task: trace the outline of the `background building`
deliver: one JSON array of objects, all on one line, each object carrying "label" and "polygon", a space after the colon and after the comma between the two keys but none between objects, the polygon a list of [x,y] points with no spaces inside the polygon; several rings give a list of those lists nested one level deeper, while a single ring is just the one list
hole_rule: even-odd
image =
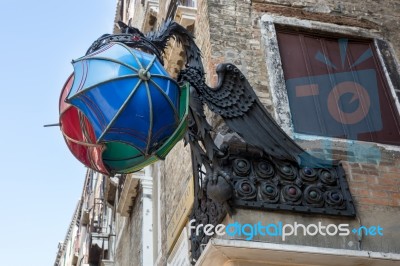
[{"label": "background building", "polygon": [[[215,70],[218,63],[229,62],[235,64],[246,76],[262,102],[283,129],[303,147],[318,157],[341,160],[355,207],[355,217],[339,215],[309,214],[298,210],[274,211],[263,209],[258,200],[249,199],[231,216],[219,211],[218,206],[203,201],[199,198],[191,163],[191,151],[181,142],[175,147],[164,162],[157,163],[138,173],[110,178],[88,171],[82,196],[65,241],[61,246],[55,265],[191,265],[343,265],[397,265],[400,260],[400,228],[398,224],[400,217],[400,150],[399,87],[398,55],[400,51],[399,16],[400,4],[395,1],[341,1],[319,0],[299,1],[261,0],[135,1],[119,0],[115,20],[129,21],[144,32],[156,29],[163,19],[172,18],[192,31],[201,50],[209,84],[216,84],[217,78]],[[362,229],[347,236],[298,235],[283,239],[279,237],[257,235],[248,240],[246,235],[203,237],[195,237],[192,230],[188,230],[189,217],[201,218],[202,223],[230,223],[251,224],[264,223],[305,224],[349,224],[349,228]],[[165,66],[175,76],[185,63],[184,54],[171,39]],[[216,129],[215,138],[216,144],[231,143],[235,138],[218,117],[209,114],[208,119]],[[244,177],[257,176],[253,160],[260,159],[250,152],[242,157],[252,165]],[[331,101],[342,101],[344,111],[332,108]],[[367,230],[374,226],[383,228],[383,236]],[[351,82],[355,93],[351,94],[342,85]],[[326,105],[319,104],[314,99],[325,99]],[[252,188],[243,186],[244,192],[250,193]]]},{"label": "background building", "polygon": [[66,235],[64,242],[60,242],[56,259],[55,265],[101,265],[107,265],[108,259],[114,258],[115,228],[115,222],[113,212],[113,208],[117,186],[115,184],[116,177],[110,178],[102,175],[91,170],[88,170],[86,175],[81,198],[78,202],[77,207]]}]

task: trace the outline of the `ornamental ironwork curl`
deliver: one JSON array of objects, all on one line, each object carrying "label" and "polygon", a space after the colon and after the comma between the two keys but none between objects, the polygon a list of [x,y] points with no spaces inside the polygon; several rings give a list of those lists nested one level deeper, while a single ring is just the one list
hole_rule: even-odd
[{"label": "ornamental ironwork curl", "polygon": [[321,181],[325,184],[329,186],[333,186],[337,184],[337,174],[335,170],[333,169],[320,169],[318,175]]},{"label": "ornamental ironwork curl", "polygon": [[290,181],[294,181],[297,177],[297,170],[292,164],[286,163],[285,164],[279,165],[278,169],[279,175],[283,180]]},{"label": "ornamental ironwork curl", "polygon": [[264,202],[271,204],[275,204],[278,203],[280,195],[280,191],[278,187],[274,183],[270,182],[266,181],[268,182],[262,182],[260,185],[260,199]]},{"label": "ornamental ironwork curl", "polygon": [[239,176],[246,176],[250,173],[251,165],[249,161],[245,159],[236,159],[234,162],[233,166],[235,174]]},{"label": "ornamental ironwork curl", "polygon": [[326,191],[324,195],[327,205],[334,207],[337,209],[343,209],[347,206],[344,205],[345,200],[343,195],[341,191],[337,190],[328,190],[330,191]]},{"label": "ornamental ironwork curl", "polygon": [[249,180],[243,179],[241,179],[237,181],[234,188],[235,188],[236,194],[239,199],[244,200],[252,200],[256,199],[257,194],[257,190],[253,182]]},{"label": "ornamental ironwork curl", "polygon": [[264,179],[269,179],[274,177],[275,175],[275,171],[273,166],[270,162],[266,160],[262,160],[262,161],[256,163],[255,170],[257,176]]},{"label": "ornamental ironwork curl", "polygon": [[324,199],[324,195],[320,188],[317,187],[319,186],[313,185],[306,187],[306,189],[304,191],[304,200],[303,204],[307,206],[311,206],[314,207],[319,208],[323,207],[325,202]]},{"label": "ornamental ironwork curl", "polygon": [[287,185],[283,187],[281,192],[282,198],[283,203],[285,203],[293,205],[299,205],[301,202],[302,193],[301,189],[297,186],[293,184],[289,185]]},{"label": "ornamental ironwork curl", "polygon": [[315,169],[307,167],[301,168],[299,172],[301,180],[305,183],[311,183],[315,182],[318,178],[317,172]]}]

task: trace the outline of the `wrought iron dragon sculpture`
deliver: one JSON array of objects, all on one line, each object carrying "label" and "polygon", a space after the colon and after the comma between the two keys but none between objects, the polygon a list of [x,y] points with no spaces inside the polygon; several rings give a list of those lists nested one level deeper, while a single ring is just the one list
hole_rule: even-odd
[{"label": "wrought iron dragon sculpture", "polygon": [[[182,46],[186,56],[186,66],[178,74],[178,83],[190,83],[189,127],[184,140],[191,146],[193,172],[195,179],[195,201],[192,217],[199,223],[209,223],[216,224],[222,221],[227,213],[234,214],[234,207],[254,208],[273,210],[285,210],[335,215],[354,216],[355,211],[343,169],[339,162],[322,160],[311,155],[304,150],[281,129],[261,103],[246,78],[238,68],[232,64],[222,64],[217,67],[218,84],[214,89],[205,84],[205,74],[201,59],[201,53],[194,41],[192,34],[182,26],[168,19],[157,31],[144,34],[137,29],[118,21],[122,33],[104,35],[94,42],[87,52],[88,54],[111,42],[119,42],[155,55],[163,62],[163,54],[170,38],[174,38]],[[230,130],[237,133],[244,142],[226,143],[218,147],[211,136],[212,126],[207,122],[204,110],[204,104],[213,112],[221,116]],[[202,244],[206,244],[210,238],[204,234],[198,236],[191,234],[192,257],[195,261],[200,256]]]}]

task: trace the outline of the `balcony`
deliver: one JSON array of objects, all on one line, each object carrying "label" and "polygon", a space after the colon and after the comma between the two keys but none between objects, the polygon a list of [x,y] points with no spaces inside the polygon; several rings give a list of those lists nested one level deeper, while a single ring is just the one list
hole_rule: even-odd
[{"label": "balcony", "polygon": [[114,261],[108,260],[102,260],[100,265],[103,266],[114,266]]},{"label": "balcony", "polygon": [[187,28],[191,27],[194,25],[197,11],[197,5],[196,1],[191,0],[187,0],[185,1],[179,1],[178,4],[174,19],[176,21],[183,26]]},{"label": "balcony", "polygon": [[117,178],[108,177],[105,181],[106,183],[105,189],[104,198],[106,202],[109,206],[114,206],[116,193],[117,189],[117,182],[118,184]]},{"label": "balcony", "polygon": [[103,260],[108,259],[109,253],[109,242],[110,234],[106,233],[91,233],[90,236],[90,246],[88,256],[88,261],[91,263],[98,265]]},{"label": "balcony", "polygon": [[82,211],[81,220],[81,225],[87,225],[89,223],[90,219],[90,211],[87,209],[86,209]]},{"label": "balcony", "polygon": [[142,28],[143,32],[146,32],[154,30],[156,25],[158,12],[159,12],[159,1],[157,0],[145,0],[147,1],[142,1],[143,7],[144,16]]}]

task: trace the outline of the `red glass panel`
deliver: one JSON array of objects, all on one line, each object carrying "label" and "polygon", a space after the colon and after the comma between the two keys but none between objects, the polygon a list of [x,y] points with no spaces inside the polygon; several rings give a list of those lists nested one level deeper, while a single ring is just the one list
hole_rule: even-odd
[{"label": "red glass panel", "polygon": [[76,108],[64,101],[70,90],[73,82],[73,75],[71,75],[65,84],[60,96],[59,105],[61,129],[63,133],[66,142],[73,155],[86,166],[104,174],[110,174],[103,163],[101,156],[105,146],[96,144],[96,138],[92,127],[85,116]]}]

